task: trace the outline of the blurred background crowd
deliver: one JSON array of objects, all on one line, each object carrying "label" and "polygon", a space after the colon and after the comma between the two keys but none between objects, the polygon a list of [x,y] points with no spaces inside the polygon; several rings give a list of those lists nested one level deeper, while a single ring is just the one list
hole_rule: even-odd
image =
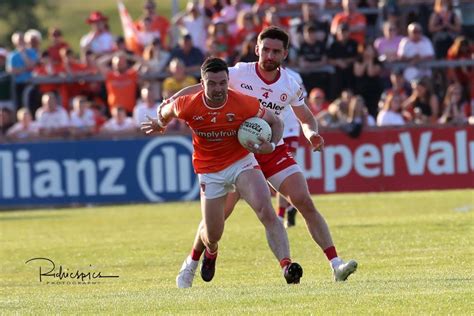
[{"label": "blurred background crowd", "polygon": [[[79,52],[65,40],[60,26],[50,28],[46,34],[33,29],[17,31],[11,34],[11,47],[0,47],[0,141],[45,137],[88,137],[96,135],[134,135],[147,115],[154,116],[159,103],[182,88],[199,82],[199,66],[208,55],[225,59],[230,64],[256,61],[255,48],[258,33],[268,25],[279,25],[291,35],[290,53],[285,66],[299,72],[307,92],[307,103],[322,127],[342,129],[355,138],[364,127],[428,124],[474,124],[474,69],[473,20],[465,20],[470,1],[436,0],[385,0],[259,0],[252,2],[237,0],[213,0],[189,1],[184,10],[170,17],[159,14],[154,0],[142,1],[143,13],[134,23],[137,31],[137,45],[127,46],[123,34],[112,34],[108,22],[109,17],[96,10],[84,18],[84,36],[79,39]],[[167,132],[189,132],[181,122],[172,122]]]}]

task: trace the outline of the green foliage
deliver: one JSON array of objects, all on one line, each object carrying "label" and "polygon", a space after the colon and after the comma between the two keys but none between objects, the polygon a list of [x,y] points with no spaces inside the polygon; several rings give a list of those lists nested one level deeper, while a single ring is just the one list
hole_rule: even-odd
[{"label": "green foliage", "polygon": [[[193,288],[181,290],[175,288],[175,277],[190,248],[200,216],[199,202],[81,208],[77,209],[0,212],[0,270],[0,308],[3,314],[162,314],[277,314],[364,315],[473,314],[472,301],[474,286],[472,280],[474,209],[474,189],[373,194],[334,194],[314,197],[317,205],[329,224],[340,255],[345,259],[356,258],[360,269],[345,283],[334,283],[327,260],[310,238],[300,215],[296,226],[288,231],[293,256],[304,268],[302,284],[294,286],[286,286],[277,262],[268,248],[262,227],[255,215],[245,203],[240,202],[227,223],[218,258],[216,277],[211,283],[204,283],[197,274]],[[90,265],[104,274],[119,274],[119,278],[102,281],[98,284],[80,285],[39,283],[37,267],[26,265],[24,261],[34,257],[47,257],[73,271],[77,269],[87,270]]]},{"label": "green foliage", "polygon": [[37,29],[44,34],[45,28],[37,13],[40,10],[44,10],[54,14],[55,7],[51,1],[47,0],[1,0],[0,3],[0,22],[2,29],[0,40],[0,46],[11,47],[10,37],[13,32],[18,31],[25,31],[32,28]]}]

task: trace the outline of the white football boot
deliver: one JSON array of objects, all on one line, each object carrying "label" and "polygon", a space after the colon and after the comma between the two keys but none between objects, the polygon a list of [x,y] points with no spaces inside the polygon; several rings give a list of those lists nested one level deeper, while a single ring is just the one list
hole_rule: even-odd
[{"label": "white football boot", "polygon": [[192,287],[192,285],[195,274],[197,267],[198,267],[199,261],[195,261],[189,256],[188,256],[183,263],[178,275],[176,278],[176,283],[178,288],[188,288]]},{"label": "white football boot", "polygon": [[346,263],[340,259],[340,263],[337,265],[333,266],[333,272],[335,281],[346,281],[349,276],[357,270],[357,266],[358,266],[357,262],[355,260],[351,260]]}]

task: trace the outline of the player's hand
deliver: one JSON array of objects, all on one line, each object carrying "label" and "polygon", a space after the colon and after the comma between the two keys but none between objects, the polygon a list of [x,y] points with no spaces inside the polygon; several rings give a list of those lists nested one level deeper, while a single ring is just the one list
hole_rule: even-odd
[{"label": "player's hand", "polygon": [[313,151],[318,151],[322,152],[324,148],[324,140],[322,136],[318,134],[312,134],[309,140],[312,146]]},{"label": "player's hand", "polygon": [[262,143],[254,143],[250,141],[247,143],[247,147],[246,148],[250,151],[257,154],[268,154],[274,151],[274,149],[273,145],[262,137],[258,137],[261,142]]},{"label": "player's hand", "polygon": [[147,120],[141,123],[141,129],[145,134],[149,135],[155,133],[162,133],[164,130],[158,123],[157,119],[152,118],[148,115],[146,116]]}]

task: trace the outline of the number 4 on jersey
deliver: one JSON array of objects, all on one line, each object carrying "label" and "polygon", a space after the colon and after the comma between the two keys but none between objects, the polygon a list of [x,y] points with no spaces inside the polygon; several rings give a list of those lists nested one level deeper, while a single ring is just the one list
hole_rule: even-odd
[{"label": "number 4 on jersey", "polygon": [[269,95],[269,92],[265,92],[265,94],[264,92],[262,96],[266,99],[268,99]]},{"label": "number 4 on jersey", "polygon": [[212,123],[216,123],[216,116],[214,116],[211,120]]}]

